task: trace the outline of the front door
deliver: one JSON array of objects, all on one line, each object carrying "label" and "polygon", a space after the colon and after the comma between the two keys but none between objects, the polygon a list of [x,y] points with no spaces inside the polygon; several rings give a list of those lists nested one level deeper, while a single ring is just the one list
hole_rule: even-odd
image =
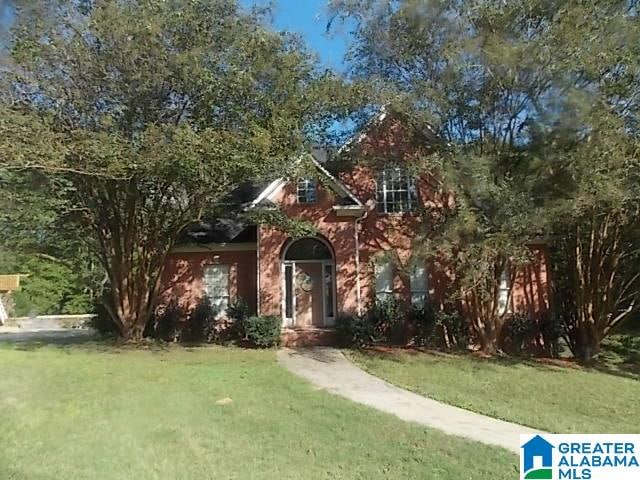
[{"label": "front door", "polygon": [[323,290],[323,265],[320,263],[295,263],[295,277],[294,281],[295,289],[295,304],[296,308],[295,325],[299,327],[307,327],[311,326],[320,327],[324,325]]}]

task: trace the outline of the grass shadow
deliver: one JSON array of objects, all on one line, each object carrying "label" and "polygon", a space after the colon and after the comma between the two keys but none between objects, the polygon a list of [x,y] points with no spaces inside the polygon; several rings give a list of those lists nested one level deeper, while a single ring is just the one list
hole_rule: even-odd
[{"label": "grass shadow", "polygon": [[195,353],[213,347],[250,349],[248,344],[240,342],[211,343],[201,342],[168,342],[158,339],[146,338],[136,343],[125,342],[117,336],[103,335],[93,331],[76,329],[78,330],[31,331],[6,333],[0,333],[0,350],[5,349],[26,352],[33,352],[43,349],[55,349],[64,351],[68,353],[75,351],[91,353],[104,353],[117,354],[132,351],[145,351],[157,354],[178,350],[185,352]]},{"label": "grass shadow", "polygon": [[37,331],[8,333],[0,334],[0,349],[9,349],[26,352],[32,352],[47,348],[52,348],[70,352],[74,350],[96,353],[120,353],[128,350],[141,349],[160,352],[167,351],[170,347],[165,342],[150,341],[134,345],[125,343],[115,337],[101,335],[94,331],[82,330],[52,330],[50,331]]},{"label": "grass shadow", "polygon": [[603,341],[602,348],[598,361],[599,362],[592,367],[604,373],[622,377],[640,380],[640,335],[638,332],[622,333],[612,335]]},{"label": "grass shadow", "polygon": [[572,360],[545,358],[520,357],[501,355],[489,356],[475,352],[460,350],[448,351],[436,350],[425,348],[404,347],[400,348],[388,347],[371,347],[357,350],[360,354],[373,358],[385,360],[402,364],[407,363],[407,358],[415,359],[424,355],[444,360],[451,359],[463,359],[475,362],[479,366],[488,367],[486,366],[505,367],[521,365],[552,373],[561,373],[567,369],[581,370],[585,367]]}]

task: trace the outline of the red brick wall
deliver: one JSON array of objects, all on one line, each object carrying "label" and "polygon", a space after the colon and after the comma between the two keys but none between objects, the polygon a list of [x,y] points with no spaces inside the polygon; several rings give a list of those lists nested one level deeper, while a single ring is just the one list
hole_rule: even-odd
[{"label": "red brick wall", "polygon": [[[410,299],[409,264],[417,234],[424,227],[423,221],[428,228],[429,217],[422,219],[410,214],[382,214],[377,212],[375,202],[375,177],[371,168],[360,166],[342,175],[341,179],[367,207],[367,215],[361,223],[359,232],[361,294],[363,308],[375,298],[374,262],[377,256],[389,251],[395,263],[394,290],[408,307]],[[332,191],[328,191],[324,186],[318,185],[317,203],[311,204],[297,204],[296,183],[292,181],[272,198],[289,216],[308,220],[317,226],[319,233],[333,248],[336,261],[337,311],[355,311],[357,306],[356,285],[354,218],[336,216],[332,209],[335,202]],[[260,299],[261,313],[280,315],[282,303],[281,259],[285,247],[290,240],[289,236],[271,227],[261,225],[259,229],[260,269]],[[514,287],[513,302],[515,310],[546,311],[548,301],[547,288],[546,255],[539,248],[536,252],[537,263],[518,273]],[[450,294],[448,273],[432,265],[427,265],[431,301],[437,303],[444,302]],[[426,215],[436,215],[447,199],[440,198],[431,186],[429,177],[423,177],[418,184],[422,204],[426,209]]]},{"label": "red brick wall", "polygon": [[256,310],[256,251],[227,251],[219,252],[172,253],[168,257],[162,282],[161,304],[166,305],[172,302],[189,312],[203,299],[203,271],[205,266],[215,264],[229,265],[229,279],[230,301],[240,297],[246,300],[253,312]]},{"label": "red brick wall", "polygon": [[[332,192],[319,183],[317,191],[317,201],[312,204],[297,204],[296,184],[292,182],[286,185],[272,200],[279,204],[285,213],[294,218],[300,218],[313,222],[319,233],[332,247],[336,262],[336,292],[338,312],[356,309],[355,245],[354,228],[354,219],[349,217],[338,217],[332,210],[335,200]],[[281,315],[282,291],[281,262],[284,249],[291,240],[289,236],[272,227],[261,225],[258,232],[260,259],[260,297],[261,313]]]}]

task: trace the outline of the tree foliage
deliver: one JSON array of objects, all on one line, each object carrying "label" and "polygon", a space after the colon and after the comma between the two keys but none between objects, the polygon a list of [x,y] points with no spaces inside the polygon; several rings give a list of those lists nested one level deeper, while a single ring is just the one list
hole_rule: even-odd
[{"label": "tree foliage", "polygon": [[92,293],[90,289],[91,284],[83,274],[83,271],[76,271],[69,265],[55,258],[42,255],[17,253],[0,249],[0,274],[22,274],[26,276],[21,278],[21,288],[9,296],[10,313],[18,317],[36,315],[63,314],[84,314],[92,311],[93,305]]},{"label": "tree foliage", "polygon": [[571,291],[570,301],[554,304],[562,309],[574,353],[588,360],[609,330],[637,307],[639,286],[637,280],[637,221],[639,160],[637,146],[640,84],[638,4],[634,1],[606,0],[595,2],[528,0],[518,2],[441,0],[333,0],[334,22],[343,20],[354,28],[355,42],[350,52],[354,77],[378,80],[381,102],[391,102],[407,116],[431,124],[448,144],[432,162],[445,190],[454,193],[457,207],[427,240],[455,269],[457,286],[464,293],[473,295],[479,317],[471,319],[480,344],[491,351],[496,348],[494,339],[503,322],[494,305],[500,267],[507,261],[526,259],[528,242],[545,235],[558,261],[554,279]]},{"label": "tree foliage", "polygon": [[60,0],[21,4],[12,39],[12,67],[1,77],[6,87],[0,103],[0,147],[3,173],[43,179],[41,190],[65,203],[56,213],[63,213],[107,274],[109,287],[104,305],[126,339],[138,339],[154,310],[165,258],[185,226],[215,211],[218,199],[243,180],[275,176],[302,151],[305,140],[315,138],[346,106],[339,79],[318,69],[313,58],[294,37],[269,31],[261,11],[245,11],[233,0],[170,1],[148,0],[90,1]]}]

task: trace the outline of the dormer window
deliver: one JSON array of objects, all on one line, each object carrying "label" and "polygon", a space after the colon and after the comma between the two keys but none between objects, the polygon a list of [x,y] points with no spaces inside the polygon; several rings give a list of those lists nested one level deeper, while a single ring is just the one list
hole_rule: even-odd
[{"label": "dormer window", "polygon": [[316,181],[310,178],[299,178],[297,186],[297,197],[298,203],[305,204],[312,203],[316,203],[316,192],[317,188]]},{"label": "dormer window", "polygon": [[409,213],[415,211],[418,203],[417,191],[414,179],[405,168],[393,167],[387,168],[379,172],[377,179],[377,208],[379,213]]}]

